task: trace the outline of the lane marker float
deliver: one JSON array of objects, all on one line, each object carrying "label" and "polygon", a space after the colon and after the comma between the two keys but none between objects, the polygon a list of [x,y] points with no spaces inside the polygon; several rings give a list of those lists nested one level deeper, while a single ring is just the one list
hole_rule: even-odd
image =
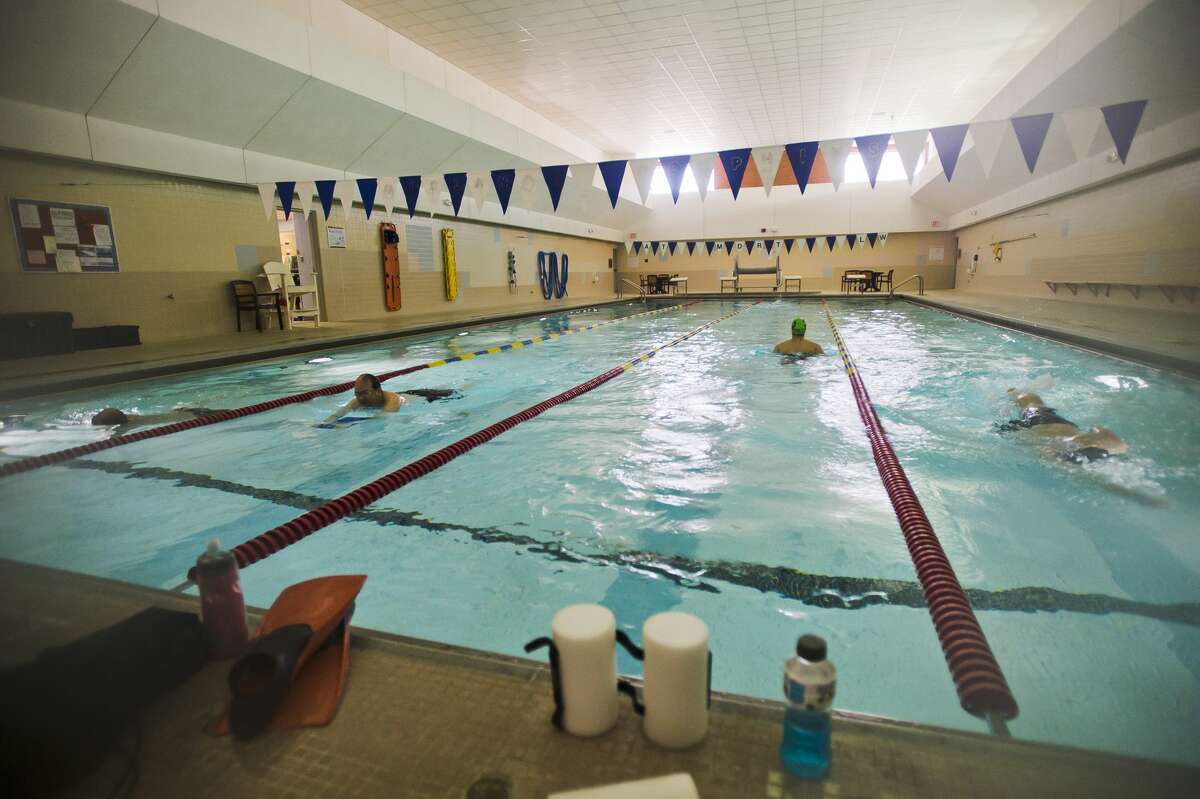
[{"label": "lane marker float", "polygon": [[[536,417],[553,407],[570,401],[624,374],[638,364],[647,361],[663,350],[680,343],[758,304],[761,300],[716,319],[548,399],[534,405],[406,465],[338,498],[329,501],[287,522],[233,547],[231,551],[240,568],[244,568],[289,546],[445,465],[449,462],[520,424]],[[194,580],[194,569],[188,571],[188,580]]]},{"label": "lane marker float", "polygon": [[[227,409],[191,419],[105,439],[49,453],[0,464],[0,478],[30,471],[108,449],[244,417],[289,405],[308,401],[319,397],[339,394],[354,388],[351,381],[233,409]],[[379,376],[381,382],[400,376],[480,357],[523,348],[577,333],[584,332],[635,318],[690,306],[700,301],[675,304],[615,319],[523,340],[474,352],[428,362],[384,373]]]},{"label": "lane marker float", "polygon": [[840,353],[843,365],[852,387],[860,417],[865,427],[876,466],[900,526],[963,709],[988,721],[996,733],[1007,734],[1005,722],[1018,716],[1018,706],[957,577],[888,439],[853,360],[842,338],[826,301],[822,299],[822,306]]}]

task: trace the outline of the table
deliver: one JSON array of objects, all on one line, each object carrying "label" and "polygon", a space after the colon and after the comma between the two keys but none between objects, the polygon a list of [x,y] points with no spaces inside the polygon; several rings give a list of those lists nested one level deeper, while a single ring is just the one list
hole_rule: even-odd
[{"label": "table", "polygon": [[796,292],[802,291],[801,290],[802,277],[798,275],[784,275],[783,279],[784,281],[784,287],[785,293],[788,289],[788,283],[794,281],[797,285]]},{"label": "table", "polygon": [[737,281],[736,277],[731,276],[729,277],[720,277],[720,291],[724,292],[726,285],[728,284],[736,289]]}]

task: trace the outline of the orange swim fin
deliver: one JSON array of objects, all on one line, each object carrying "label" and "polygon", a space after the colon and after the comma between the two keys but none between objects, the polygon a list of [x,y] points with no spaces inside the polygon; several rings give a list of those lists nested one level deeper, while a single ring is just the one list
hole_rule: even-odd
[{"label": "orange swim fin", "polygon": [[230,671],[231,702],[226,712],[207,728],[214,736],[231,733],[240,738],[251,738],[268,729],[278,730],[329,724],[337,711],[349,666],[349,619],[357,596],[365,582],[366,575],[322,577],[285,588],[264,617],[254,640]]}]

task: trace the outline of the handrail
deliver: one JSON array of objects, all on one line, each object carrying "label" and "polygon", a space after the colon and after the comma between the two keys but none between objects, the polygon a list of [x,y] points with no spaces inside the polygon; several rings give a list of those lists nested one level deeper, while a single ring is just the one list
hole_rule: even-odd
[{"label": "handrail", "polygon": [[894,297],[896,289],[910,282],[915,279],[918,281],[918,296],[924,296],[924,280],[923,275],[918,274],[914,274],[905,279],[898,284],[896,284],[889,290],[889,297]]},{"label": "handrail", "polygon": [[620,282],[625,283],[635,288],[638,292],[644,304],[647,302],[647,293],[640,285],[628,279],[622,278],[621,277]]}]

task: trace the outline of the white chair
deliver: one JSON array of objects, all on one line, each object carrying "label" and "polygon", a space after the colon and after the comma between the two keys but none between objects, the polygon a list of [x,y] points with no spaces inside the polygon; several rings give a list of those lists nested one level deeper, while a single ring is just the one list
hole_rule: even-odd
[{"label": "white chair", "polygon": [[[280,262],[268,262],[263,265],[263,271],[260,277],[266,280],[271,290],[281,294],[286,312],[288,329],[292,329],[296,323],[311,323],[315,328],[320,326],[320,307],[319,292],[317,283],[318,275],[315,271],[311,273],[313,278],[313,284],[295,285],[290,267]],[[311,307],[305,307],[308,298],[311,298]]]}]

